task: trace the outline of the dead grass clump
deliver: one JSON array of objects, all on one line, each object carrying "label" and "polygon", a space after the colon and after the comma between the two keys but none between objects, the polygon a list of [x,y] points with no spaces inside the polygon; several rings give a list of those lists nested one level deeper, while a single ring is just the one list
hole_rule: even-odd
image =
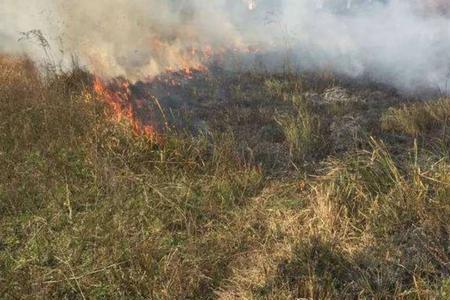
[{"label": "dead grass clump", "polygon": [[441,99],[441,100],[422,103],[417,103],[409,105],[405,105],[400,108],[391,108],[383,115],[381,120],[383,130],[392,131],[407,134],[405,135],[417,136],[444,130],[449,126],[450,110],[449,99]]},{"label": "dead grass clump", "polygon": [[292,96],[290,100],[293,105],[293,112],[290,113],[280,114],[274,118],[283,130],[287,144],[288,144],[291,157],[294,161],[304,161],[313,157],[323,156],[327,151],[326,146],[324,143],[327,128],[323,123],[322,116],[315,112],[311,105],[305,101],[303,97],[299,96]]}]

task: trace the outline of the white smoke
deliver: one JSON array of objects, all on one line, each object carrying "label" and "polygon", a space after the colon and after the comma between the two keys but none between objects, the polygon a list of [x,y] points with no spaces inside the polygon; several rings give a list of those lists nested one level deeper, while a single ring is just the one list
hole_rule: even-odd
[{"label": "white smoke", "polygon": [[[323,67],[327,65],[333,69],[354,76],[360,75],[364,73],[370,75],[378,80],[393,84],[399,88],[411,90],[437,87],[444,88],[449,77],[450,65],[450,19],[434,12],[424,10],[423,5],[424,1],[417,3],[410,1],[391,1],[384,3],[375,1],[359,7],[355,7],[354,11],[341,11],[335,14],[334,10],[316,9],[307,1],[287,0],[284,8],[283,19],[288,25],[297,49],[297,60],[302,62],[302,56],[310,58],[303,63],[313,67]],[[288,7],[297,7],[297,10],[292,10]],[[351,2],[345,1],[349,7]]]},{"label": "white smoke", "polygon": [[133,78],[143,78],[157,74],[168,68],[175,69],[185,67],[188,49],[259,48],[258,58],[272,68],[280,68],[288,61],[295,67],[312,70],[325,69],[352,76],[369,75],[375,80],[391,84],[403,90],[413,91],[424,88],[436,88],[445,89],[449,82],[450,64],[450,3],[446,0],[228,0],[81,0],[73,1],[51,0],[1,0],[0,5],[0,52],[24,52],[36,58],[43,54],[40,48],[27,41],[18,41],[21,32],[39,28],[49,40],[54,57],[63,59],[72,54],[79,56],[82,62],[97,72],[110,76],[123,75]]}]

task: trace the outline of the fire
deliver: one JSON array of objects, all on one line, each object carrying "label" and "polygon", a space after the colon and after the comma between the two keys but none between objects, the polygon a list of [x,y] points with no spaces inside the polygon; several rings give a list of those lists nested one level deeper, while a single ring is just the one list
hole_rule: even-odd
[{"label": "fire", "polygon": [[[96,94],[111,107],[113,113],[113,117],[117,122],[121,122],[123,120],[127,120],[132,126],[135,133],[139,135],[143,135],[154,141],[160,141],[160,137],[155,129],[153,125],[145,124],[137,117],[136,112],[133,106],[132,95],[130,88],[130,83],[127,81],[123,81],[113,89],[108,87],[97,75],[94,80],[93,87]],[[144,102],[146,100],[140,100],[138,103]]]},{"label": "fire", "polygon": [[[173,40],[167,40],[167,38],[159,37],[155,37],[149,41],[148,47],[151,58],[150,63],[148,68],[143,67],[142,72],[136,79],[138,80],[144,77],[152,78],[166,72],[175,72],[184,71],[186,74],[196,70],[206,70],[206,65],[210,62],[213,57],[213,51],[211,46],[207,45],[202,45],[194,41],[190,46],[183,45],[183,42],[177,39]],[[190,36],[184,32],[178,34],[185,35]],[[191,38],[195,41],[195,36]],[[131,74],[127,74],[128,78]]]},{"label": "fire", "polygon": [[[108,68],[109,62],[97,57],[95,66],[101,66],[100,70],[94,67],[95,79],[93,83],[94,92],[112,109],[114,119],[118,122],[125,120],[131,124],[136,134],[143,135],[152,140],[160,141],[162,124],[167,129],[169,125],[163,108],[157,98],[145,90],[136,90],[134,85],[129,80],[143,80],[148,87],[161,84],[167,89],[165,96],[169,96],[187,81],[195,79],[199,73],[208,73],[209,64],[220,62],[228,53],[252,53],[258,51],[238,44],[227,47],[216,47],[209,45],[193,45],[189,47],[181,47],[175,42],[169,42],[162,39],[153,38],[149,44],[149,51],[155,60],[153,67],[136,77],[125,72],[127,79],[117,77],[105,83],[103,79],[105,75],[104,68]],[[250,7],[254,7],[255,2],[250,0]]]},{"label": "fire", "polygon": [[[134,85],[128,80],[120,77],[113,79],[106,84],[104,80],[98,75],[96,75],[93,84],[94,91],[112,110],[115,121],[120,122],[125,120],[131,124],[133,129],[136,134],[145,136],[151,140],[162,143],[161,136],[159,129],[162,124],[167,130],[169,126],[163,107],[157,97],[144,91],[142,93],[134,91]],[[193,47],[183,51],[183,55],[176,56],[176,64],[167,67],[155,76],[149,75],[145,77],[145,81],[148,86],[155,84],[163,84],[169,88],[176,88],[182,86],[183,82],[194,79],[195,74],[207,72],[207,67],[201,62],[213,56],[211,47],[193,48]],[[166,95],[170,95],[169,89]]]}]

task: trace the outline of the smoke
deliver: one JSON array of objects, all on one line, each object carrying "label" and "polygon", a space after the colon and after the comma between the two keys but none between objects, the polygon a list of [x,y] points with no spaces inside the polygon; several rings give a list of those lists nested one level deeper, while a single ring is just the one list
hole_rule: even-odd
[{"label": "smoke", "polygon": [[[47,0],[34,1],[24,0],[3,0],[0,4],[0,51],[12,53],[23,52],[37,59],[43,56],[42,49],[30,41],[18,41],[20,33],[34,29],[40,29],[48,39],[52,48],[52,57],[64,63],[71,54],[77,55],[83,63],[96,72],[105,76],[123,75],[135,79],[151,77],[165,70],[199,66],[209,59],[211,53],[235,49],[242,54],[244,65],[255,59],[274,70],[285,67],[288,62],[294,68],[313,70],[325,69],[351,76],[369,76],[374,80],[390,84],[404,91],[416,91],[422,89],[448,89],[450,68],[450,3],[446,0],[236,0],[85,0],[69,1]],[[229,67],[234,67],[225,57],[222,62]],[[248,49],[258,49],[257,53],[248,54]]]},{"label": "smoke", "polygon": [[436,13],[424,5],[424,1],[415,3],[411,1],[391,1],[387,3],[374,2],[354,8],[354,12],[344,12],[338,13],[321,10],[310,13],[314,9],[306,4],[299,16],[298,12],[286,11],[284,18],[291,28],[294,40],[299,49],[297,59],[301,60],[302,53],[308,57],[312,56],[305,64],[314,67],[322,67],[327,63],[332,69],[354,76],[366,74],[377,80],[393,84],[397,87],[405,90],[412,90],[426,88],[444,88],[448,79],[450,67],[450,19]]}]

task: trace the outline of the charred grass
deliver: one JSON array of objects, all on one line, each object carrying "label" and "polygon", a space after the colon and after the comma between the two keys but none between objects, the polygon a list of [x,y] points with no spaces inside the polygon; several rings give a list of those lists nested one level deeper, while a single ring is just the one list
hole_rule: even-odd
[{"label": "charred grass", "polygon": [[[68,73],[43,75],[26,59],[0,56],[0,299],[11,299],[353,299],[357,298],[446,299],[450,296],[450,227],[450,167],[448,144],[449,99],[407,104],[389,91],[372,90],[368,87],[342,89],[337,79],[279,75],[243,74],[239,80],[227,78],[226,97],[230,102],[220,107],[207,129],[193,134],[174,131],[165,133],[163,144],[135,135],[126,122],[117,123],[111,119],[109,110],[91,89],[91,75],[77,68]],[[213,101],[221,92],[197,89],[191,93]],[[214,82],[211,89],[220,89],[221,82]]]}]

